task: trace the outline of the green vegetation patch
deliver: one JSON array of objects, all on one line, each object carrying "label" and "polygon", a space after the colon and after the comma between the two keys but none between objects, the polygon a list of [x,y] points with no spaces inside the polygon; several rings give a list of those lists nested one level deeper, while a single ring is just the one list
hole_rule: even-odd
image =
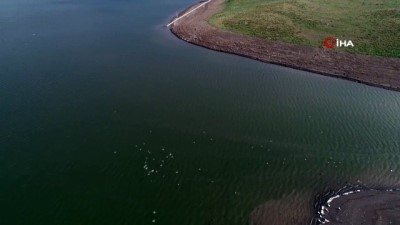
[{"label": "green vegetation patch", "polygon": [[248,35],[266,39],[282,41],[295,44],[299,44],[316,47],[322,47],[324,38],[331,36],[344,40],[352,40],[354,44],[354,48],[335,48],[335,50],[346,51],[353,53],[392,57],[400,57],[400,0],[226,0],[226,6],[223,12],[216,15],[209,20],[211,24],[220,28]]}]

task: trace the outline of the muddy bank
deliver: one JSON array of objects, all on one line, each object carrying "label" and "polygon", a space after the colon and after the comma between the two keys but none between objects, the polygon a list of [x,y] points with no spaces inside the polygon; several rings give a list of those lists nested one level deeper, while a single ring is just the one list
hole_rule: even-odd
[{"label": "muddy bank", "polygon": [[356,224],[370,225],[387,224],[400,224],[400,189],[370,189],[363,187],[346,187],[335,192],[331,192],[322,197],[316,202],[316,217],[313,221],[313,224],[349,225]]},{"label": "muddy bank", "polygon": [[220,12],[223,8],[223,4],[224,0],[213,0],[170,26],[171,31],[178,37],[190,43],[218,51],[235,54],[269,63],[276,64],[329,76],[337,77],[383,88],[400,91],[400,59],[368,56],[364,55],[356,55],[348,53],[334,51],[330,49],[306,47],[280,42],[261,39],[221,30],[209,25],[208,20],[214,14]]}]

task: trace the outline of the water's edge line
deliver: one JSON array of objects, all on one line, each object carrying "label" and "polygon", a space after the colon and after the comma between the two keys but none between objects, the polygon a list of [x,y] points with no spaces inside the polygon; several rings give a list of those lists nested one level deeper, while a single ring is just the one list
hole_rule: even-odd
[{"label": "water's edge line", "polygon": [[[394,86],[377,82],[370,81],[366,80],[362,80],[358,78],[354,78],[349,76],[345,76],[323,71],[317,69],[309,68],[302,66],[298,66],[290,64],[284,62],[280,62],[261,59],[254,56],[233,51],[226,50],[222,48],[216,48],[208,46],[205,44],[200,42],[200,43],[185,39],[186,38],[174,30],[173,24],[179,20],[175,20],[168,24],[170,26],[167,26],[172,33],[178,38],[188,43],[208,49],[215,51],[236,55],[252,59],[263,62],[295,69],[303,71],[310,72],[331,77],[338,78],[358,83],[374,87],[381,88],[388,90],[395,91],[400,91],[400,87],[396,85]],[[204,2],[199,6],[195,8],[197,9],[205,4],[211,2],[211,0],[206,1],[208,2]],[[397,60],[396,58],[386,58],[388,59]],[[398,65],[400,61],[396,61],[396,65]],[[383,57],[375,57],[377,58],[386,59]],[[193,5],[186,9],[187,10],[194,6]],[[194,12],[196,10],[191,10],[190,13]],[[190,14],[185,13],[185,17]],[[178,16],[180,20],[183,16]],[[184,10],[182,13],[186,12]],[[363,55],[359,55],[362,57]],[[199,4],[201,3],[196,3]]]},{"label": "water's edge line", "polygon": [[193,9],[188,12],[187,12],[184,14],[174,19],[174,20],[165,26],[169,27],[176,22],[181,19],[185,17],[196,10],[204,5],[209,3],[212,0],[207,0],[207,1],[202,3]]},{"label": "water's edge line", "polygon": [[389,187],[391,188],[377,187],[373,188],[369,187],[359,184],[354,185],[350,184],[347,184],[342,187],[336,190],[330,190],[321,194],[316,195],[314,201],[314,216],[309,225],[320,225],[324,224],[328,222],[324,216],[324,214],[329,210],[331,202],[336,199],[350,195],[354,193],[364,192],[371,191],[394,192],[400,192],[400,187]]}]

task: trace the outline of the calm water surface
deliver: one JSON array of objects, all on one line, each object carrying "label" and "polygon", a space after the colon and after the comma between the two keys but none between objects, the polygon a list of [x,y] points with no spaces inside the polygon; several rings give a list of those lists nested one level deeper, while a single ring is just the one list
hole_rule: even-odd
[{"label": "calm water surface", "polygon": [[189,0],[0,0],[0,225],[51,225],[58,224],[135,225],[144,224],[241,225],[249,223],[249,215],[257,206],[292,195],[303,197],[310,207],[313,194],[345,184],[359,182],[371,186],[395,186],[400,184],[400,93],[262,63],[231,55],[214,52],[190,45],[174,37],[163,25],[177,12],[193,2]]}]

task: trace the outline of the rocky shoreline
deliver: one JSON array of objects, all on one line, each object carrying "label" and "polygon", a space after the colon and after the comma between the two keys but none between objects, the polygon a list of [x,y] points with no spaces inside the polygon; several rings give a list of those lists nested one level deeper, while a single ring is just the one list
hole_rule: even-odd
[{"label": "rocky shoreline", "polygon": [[[212,26],[208,23],[208,19],[216,13],[220,12],[224,6],[224,0],[213,0],[171,25],[170,30],[179,38],[187,42],[217,51],[234,54],[258,60],[264,62],[275,64],[329,76],[336,77],[387,89],[400,91],[400,59],[369,56],[365,55],[358,55],[321,48],[314,48],[267,40],[257,38],[243,35],[219,29]],[[195,5],[184,11],[186,11],[195,6]]]}]

